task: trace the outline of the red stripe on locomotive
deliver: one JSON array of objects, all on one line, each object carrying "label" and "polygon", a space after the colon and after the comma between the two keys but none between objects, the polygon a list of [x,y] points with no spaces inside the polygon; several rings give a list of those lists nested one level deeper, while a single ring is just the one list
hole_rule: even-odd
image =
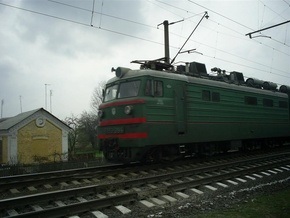
[{"label": "red stripe on locomotive", "polygon": [[144,104],[145,102],[145,100],[143,99],[136,99],[132,100],[128,100],[124,101],[125,100],[113,102],[107,103],[102,103],[99,107],[99,109],[102,109],[110,107],[114,107],[124,105],[140,104]]},{"label": "red stripe on locomotive", "polygon": [[128,118],[122,119],[108,120],[102,121],[100,122],[100,126],[118,125],[133,124],[144,123],[146,122],[146,118],[141,117],[139,118]]},{"label": "red stripe on locomotive", "polygon": [[116,134],[99,134],[98,137],[100,139],[117,138],[124,139],[135,139],[146,138],[148,137],[148,133],[144,132],[139,132],[137,133],[132,133]]}]

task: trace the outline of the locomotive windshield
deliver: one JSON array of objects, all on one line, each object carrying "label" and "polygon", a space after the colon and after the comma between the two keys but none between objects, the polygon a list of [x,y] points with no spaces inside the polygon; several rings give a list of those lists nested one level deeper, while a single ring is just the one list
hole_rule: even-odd
[{"label": "locomotive windshield", "polygon": [[137,96],[138,94],[140,83],[140,81],[132,81],[128,82],[122,83],[121,82],[118,94],[118,98],[124,98]]},{"label": "locomotive windshield", "polygon": [[122,98],[134,97],[138,95],[140,85],[140,81],[139,80],[137,81],[133,81],[125,82],[111,86],[106,88],[104,100],[104,102],[110,101],[117,98],[119,99]]},{"label": "locomotive windshield", "polygon": [[117,84],[106,88],[104,99],[104,103],[105,102],[115,99],[117,95],[118,86]]}]

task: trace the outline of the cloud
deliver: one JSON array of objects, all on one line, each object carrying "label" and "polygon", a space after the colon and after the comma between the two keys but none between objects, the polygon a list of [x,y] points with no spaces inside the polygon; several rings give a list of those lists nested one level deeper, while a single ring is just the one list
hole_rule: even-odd
[{"label": "cloud", "polygon": [[[122,67],[139,68],[137,64],[129,64],[132,60],[156,59],[164,56],[163,37],[163,26],[156,27],[165,20],[172,22],[185,18],[184,22],[170,25],[170,53],[172,58],[195,27],[206,9],[186,1],[137,1],[127,0],[95,1],[94,13],[91,27],[93,1],[69,1],[65,0],[49,1],[15,1],[7,0],[1,2],[13,6],[13,8],[0,4],[1,21],[0,40],[0,100],[5,99],[4,116],[14,116],[20,112],[20,94],[22,101],[23,111],[31,110],[40,107],[45,107],[45,84],[50,84],[47,88],[48,111],[50,107],[50,90],[52,90],[52,108],[53,114],[62,119],[73,114],[77,115],[86,110],[90,110],[90,100],[94,89],[101,81],[105,81],[114,76],[110,71],[111,67]],[[198,61],[206,64],[208,70],[213,67],[218,67],[231,71],[239,71],[248,76],[260,77],[280,83],[286,83],[290,84],[290,80],[284,72],[290,71],[289,56],[289,48],[272,40],[259,38],[254,41],[245,36],[248,29],[224,17],[227,17],[253,29],[289,18],[289,11],[285,7],[285,3],[264,0],[266,7],[259,3],[223,1],[204,1],[198,2],[213,11],[208,11],[210,18],[202,22],[184,48],[184,50],[196,48],[202,55],[196,53],[179,55],[176,61]],[[275,39],[290,44],[289,39],[285,33],[288,26],[267,32]],[[282,17],[270,10],[281,12]],[[245,15],[245,11],[250,12]]]}]

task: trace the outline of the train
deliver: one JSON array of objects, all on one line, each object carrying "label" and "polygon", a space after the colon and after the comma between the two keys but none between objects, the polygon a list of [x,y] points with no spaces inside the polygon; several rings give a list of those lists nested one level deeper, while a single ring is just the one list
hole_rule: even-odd
[{"label": "train", "polygon": [[99,117],[100,121],[97,130],[98,143],[106,159],[111,162],[123,162],[121,163],[170,161],[190,156],[210,155],[232,151],[261,149],[282,145],[290,140],[289,101],[290,87],[285,85],[279,87],[275,83],[252,78],[245,78],[242,72],[227,72],[216,67],[208,73],[205,64],[197,62],[192,62],[174,66],[160,59],[151,61],[132,61],[141,65],[140,69],[134,70],[122,67],[112,68],[115,73],[115,77],[109,80],[104,91],[103,101],[99,107]]}]

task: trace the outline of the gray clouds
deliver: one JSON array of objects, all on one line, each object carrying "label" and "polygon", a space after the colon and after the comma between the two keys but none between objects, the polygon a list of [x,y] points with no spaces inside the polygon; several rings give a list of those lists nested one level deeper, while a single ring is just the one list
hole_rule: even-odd
[{"label": "gray clouds", "polygon": [[[44,96],[45,84],[51,84],[48,88],[48,92],[52,90],[52,106],[53,114],[62,119],[73,113],[77,115],[86,110],[90,110],[90,101],[94,88],[102,81],[107,80],[114,75],[110,73],[111,67],[123,66],[137,69],[138,65],[130,64],[130,61],[137,59],[155,59],[164,56],[163,43],[163,26],[157,29],[157,25],[167,19],[171,22],[190,17],[181,23],[170,26],[170,53],[173,57],[195,26],[206,9],[187,1],[121,0],[112,0],[108,1],[96,0],[93,19],[93,27],[90,26],[91,20],[93,0],[72,1],[64,0],[51,1],[41,0],[30,0],[20,1],[2,0],[1,2],[21,9],[0,5],[0,56],[0,100],[4,98],[4,116],[14,116],[20,112],[19,96],[22,96],[23,111],[31,110],[40,107],[44,107],[45,98]],[[290,69],[289,58],[290,54],[289,43],[289,24],[262,33],[270,35],[273,39],[265,38],[250,39],[244,35],[253,30],[280,22],[290,18],[289,12],[290,8],[285,2],[264,0],[265,6],[258,1],[198,1],[198,3],[213,11],[208,11],[210,18],[203,21],[183,50],[195,48],[203,54],[180,55],[176,61],[198,61],[206,64],[208,70],[215,66],[231,71],[240,71],[249,76],[270,80],[277,83],[290,85],[290,77],[287,73]],[[232,18],[236,23],[224,17]]]}]

